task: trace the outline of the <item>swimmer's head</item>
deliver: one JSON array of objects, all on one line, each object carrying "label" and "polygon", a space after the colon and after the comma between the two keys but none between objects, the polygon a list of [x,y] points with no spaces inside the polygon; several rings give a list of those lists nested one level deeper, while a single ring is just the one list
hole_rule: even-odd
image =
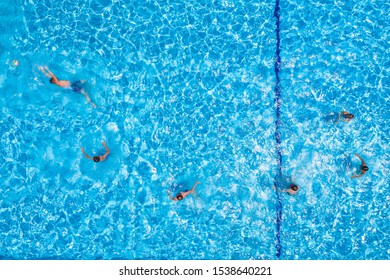
[{"label": "swimmer's head", "polygon": [[52,84],[56,83],[54,82],[54,78],[51,78],[50,81],[51,85]]},{"label": "swimmer's head", "polygon": [[353,119],[354,117],[354,115],[350,113],[348,113],[343,116],[348,119]]},{"label": "swimmer's head", "polygon": [[100,156],[94,156],[93,159],[94,162],[99,162],[100,160]]},{"label": "swimmer's head", "polygon": [[291,184],[290,186],[290,190],[291,189],[294,191],[298,191],[299,187],[295,184]]},{"label": "swimmer's head", "polygon": [[361,170],[366,172],[367,171],[370,169],[368,167],[364,165],[365,166],[361,166]]},{"label": "swimmer's head", "polygon": [[181,199],[182,201],[183,197],[181,193],[180,193],[176,195],[176,199],[180,201]]},{"label": "swimmer's head", "polygon": [[15,59],[15,60],[12,61],[12,66],[17,67],[19,66],[19,61]]}]

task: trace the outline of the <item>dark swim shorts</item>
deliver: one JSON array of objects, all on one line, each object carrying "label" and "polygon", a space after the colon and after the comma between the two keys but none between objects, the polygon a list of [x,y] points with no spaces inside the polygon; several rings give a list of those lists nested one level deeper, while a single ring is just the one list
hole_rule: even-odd
[{"label": "dark swim shorts", "polygon": [[76,81],[71,83],[71,88],[76,92],[81,93],[82,87],[83,87],[83,83],[80,81]]}]

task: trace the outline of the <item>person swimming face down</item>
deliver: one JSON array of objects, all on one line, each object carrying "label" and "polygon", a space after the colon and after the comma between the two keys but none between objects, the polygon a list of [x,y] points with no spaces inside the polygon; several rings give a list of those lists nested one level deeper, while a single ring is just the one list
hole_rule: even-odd
[{"label": "person swimming face down", "polygon": [[94,156],[93,159],[94,162],[99,162],[100,160],[100,156]]},{"label": "person swimming face down", "polygon": [[362,165],[361,167],[361,171],[367,172],[369,169],[366,165]]},{"label": "person swimming face down", "polygon": [[51,78],[50,81],[51,84],[55,84],[55,82],[54,78]]},{"label": "person swimming face down", "polygon": [[182,194],[180,193],[176,195],[176,199],[180,201],[184,198]]},{"label": "person swimming face down", "polygon": [[291,184],[290,187],[290,189],[294,191],[294,192],[298,191],[299,187],[295,184]]},{"label": "person swimming face down", "polygon": [[347,113],[343,115],[345,119],[346,119],[350,120],[354,118],[354,115],[350,113]]}]

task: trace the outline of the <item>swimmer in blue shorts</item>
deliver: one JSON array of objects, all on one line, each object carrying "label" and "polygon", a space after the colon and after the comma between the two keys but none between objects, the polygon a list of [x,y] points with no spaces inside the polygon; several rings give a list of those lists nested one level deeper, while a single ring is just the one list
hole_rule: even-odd
[{"label": "swimmer in blue shorts", "polygon": [[84,81],[82,80],[74,82],[71,82],[67,80],[60,80],[49,70],[47,66],[43,67],[39,65],[39,70],[43,73],[44,73],[46,77],[50,78],[50,83],[54,84],[60,87],[65,88],[73,89],[75,92],[83,94],[89,103],[95,108],[96,108],[96,106],[91,100],[88,94],[83,88]]},{"label": "swimmer in blue shorts", "polygon": [[183,200],[186,196],[192,193],[194,193],[194,191],[196,187],[196,186],[201,182],[197,181],[196,182],[192,188],[191,190],[186,191],[178,193],[174,198],[169,192],[170,191],[167,191],[168,195],[169,196],[171,200],[175,201],[179,201]]}]

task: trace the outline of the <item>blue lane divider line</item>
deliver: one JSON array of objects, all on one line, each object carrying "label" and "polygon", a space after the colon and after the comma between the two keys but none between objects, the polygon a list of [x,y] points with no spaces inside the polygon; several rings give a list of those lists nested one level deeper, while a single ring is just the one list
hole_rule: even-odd
[{"label": "blue lane divider line", "polygon": [[276,19],[276,40],[277,38],[276,47],[274,68],[276,79],[275,93],[274,102],[276,114],[275,129],[276,150],[277,162],[277,172],[274,179],[274,185],[276,189],[277,202],[276,205],[276,228],[277,232],[276,237],[276,257],[280,258],[282,250],[280,235],[282,216],[282,206],[281,199],[279,194],[280,182],[283,177],[282,170],[282,163],[281,140],[279,128],[281,124],[280,117],[281,95],[280,80],[279,73],[281,65],[280,50],[280,9],[279,0],[276,0],[275,5],[274,16]]}]

